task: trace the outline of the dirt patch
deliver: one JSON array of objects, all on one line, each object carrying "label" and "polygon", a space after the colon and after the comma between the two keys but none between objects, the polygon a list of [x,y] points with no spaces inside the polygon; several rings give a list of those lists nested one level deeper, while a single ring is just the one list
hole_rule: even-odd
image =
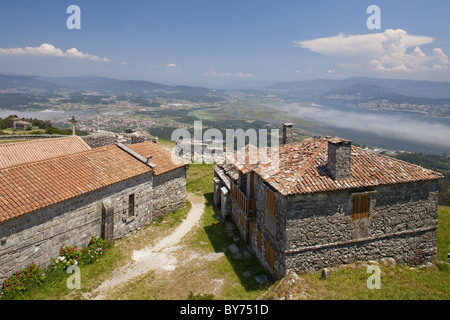
[{"label": "dirt patch", "polygon": [[[85,293],[84,298],[89,299],[101,300],[107,298],[109,291],[135,279],[152,271],[156,274],[160,272],[170,272],[175,271],[181,262],[179,258],[182,255],[186,257],[186,252],[187,248],[180,246],[179,244],[183,237],[189,233],[199,222],[204,210],[205,204],[203,196],[189,194],[188,199],[192,205],[187,217],[172,233],[159,240],[155,245],[149,246],[139,250],[134,250],[132,254],[132,261],[124,266],[113,271],[111,277],[90,293]],[[188,254],[189,259],[195,259],[195,254]],[[187,263],[185,259],[182,259],[183,263]]]}]

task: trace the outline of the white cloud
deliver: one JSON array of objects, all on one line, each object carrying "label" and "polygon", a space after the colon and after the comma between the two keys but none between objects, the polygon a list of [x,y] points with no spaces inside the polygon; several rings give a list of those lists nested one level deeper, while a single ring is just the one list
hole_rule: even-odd
[{"label": "white cloud", "polygon": [[374,70],[381,71],[421,72],[426,71],[447,69],[449,63],[448,58],[440,48],[435,48],[432,55],[428,55],[423,52],[419,46],[428,44],[434,41],[433,37],[411,35],[401,29],[394,30],[388,29],[381,33],[360,35],[345,35],[341,33],[336,36],[294,42],[297,46],[308,49],[312,51],[326,55],[344,59],[353,59],[362,60]]},{"label": "white cloud", "polygon": [[235,74],[235,76],[243,78],[253,78],[254,76],[254,75],[250,73],[245,73],[239,72]]},{"label": "white cloud", "polygon": [[217,72],[214,67],[211,67],[209,71],[204,73],[203,75],[207,76],[220,77],[231,77],[233,76],[243,78],[253,78],[254,76],[253,74],[249,73],[241,73],[243,72],[233,73],[235,74],[228,72]]},{"label": "white cloud", "polygon": [[167,74],[186,74],[182,71],[181,67],[178,66],[174,63],[170,63],[166,65],[165,72]]},{"label": "white cloud", "polygon": [[72,48],[64,52],[60,49],[55,47],[50,44],[44,43],[37,47],[11,48],[0,48],[0,54],[6,55],[19,56],[24,56],[28,55],[46,57],[62,57],[78,59],[85,59],[93,61],[109,62],[110,60],[107,58],[101,58],[97,56],[89,54],[84,53],[80,51],[75,48]]},{"label": "white cloud", "polygon": [[224,77],[228,77],[233,75],[232,73],[218,72],[216,71],[214,67],[211,67],[209,71],[203,74],[206,76],[215,76]]}]

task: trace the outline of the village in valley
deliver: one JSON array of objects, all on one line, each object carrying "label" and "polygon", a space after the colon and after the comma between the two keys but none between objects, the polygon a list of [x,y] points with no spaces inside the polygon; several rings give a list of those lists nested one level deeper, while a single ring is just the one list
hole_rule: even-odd
[{"label": "village in valley", "polygon": [[[305,138],[294,129],[293,123],[284,123],[280,129],[280,143],[276,159],[248,161],[251,156],[261,152],[250,144],[243,149],[229,154],[222,144],[216,157],[211,157],[211,142],[193,139],[168,141],[141,131],[140,122],[126,122],[133,129],[120,133],[104,130],[112,121],[97,113],[88,118],[74,117],[70,118],[71,135],[25,134],[31,123],[17,118],[11,118],[11,132],[0,146],[2,189],[1,269],[4,282],[16,271],[35,263],[43,270],[53,270],[56,262],[71,260],[60,253],[74,244],[80,253],[97,237],[117,245],[144,232],[189,205],[190,209],[179,227],[186,224],[195,206],[199,206],[195,223],[191,222],[190,229],[177,238],[177,229],[171,229],[176,240],[164,247],[165,238],[160,239],[160,253],[150,243],[133,250],[128,262],[103,280],[79,297],[86,299],[110,299],[119,286],[125,287],[136,279],[167,272],[176,273],[184,259],[195,260],[198,268],[203,260],[229,259],[245,288],[250,285],[261,298],[274,298],[286,284],[299,282],[299,275],[318,273],[327,278],[331,270],[354,264],[394,267],[398,265],[416,268],[437,269],[438,183],[443,174],[398,160],[369,149],[354,146],[350,140],[330,136]],[[213,213],[214,226],[221,225],[227,245],[217,248],[211,234],[202,244],[212,243],[214,251],[194,252],[185,258],[177,248],[183,237],[196,228],[208,209]],[[216,297],[225,294],[224,279],[218,278],[215,285],[208,284],[209,292],[197,292],[197,297]],[[295,299],[295,289],[285,289],[283,299]],[[250,270],[243,270],[236,266],[243,260]],[[199,182],[205,185],[198,189],[189,186]],[[88,133],[78,137],[79,128]],[[270,285],[282,279],[276,288]],[[121,119],[113,110],[110,114]],[[185,106],[177,104],[165,108]]]}]

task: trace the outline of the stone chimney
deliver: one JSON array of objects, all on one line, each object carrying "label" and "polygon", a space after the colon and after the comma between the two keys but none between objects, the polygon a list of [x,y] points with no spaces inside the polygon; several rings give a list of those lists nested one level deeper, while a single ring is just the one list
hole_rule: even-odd
[{"label": "stone chimney", "polygon": [[282,144],[289,144],[293,142],[293,124],[291,123],[284,123],[283,126],[283,133]]},{"label": "stone chimney", "polygon": [[327,139],[328,143],[328,159],[327,166],[331,176],[333,180],[341,179],[351,178],[351,141],[336,137]]}]

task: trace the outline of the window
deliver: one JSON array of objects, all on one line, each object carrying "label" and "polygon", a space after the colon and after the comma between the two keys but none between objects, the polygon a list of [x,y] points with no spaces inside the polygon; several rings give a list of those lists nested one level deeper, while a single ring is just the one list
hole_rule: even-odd
[{"label": "window", "polygon": [[266,194],[266,206],[268,211],[273,215],[275,215],[275,193],[271,190],[268,187]]},{"label": "window", "polygon": [[353,212],[352,219],[354,220],[365,219],[369,217],[370,205],[370,198],[368,194],[363,194],[365,195],[354,195],[353,198]]},{"label": "window", "polygon": [[134,194],[130,194],[132,195],[129,195],[128,204],[128,217],[134,217],[135,213],[134,211],[135,205],[135,198]]},{"label": "window", "polygon": [[267,241],[266,240],[265,251],[265,255],[266,261],[272,270],[274,269],[274,251],[273,249]]}]

